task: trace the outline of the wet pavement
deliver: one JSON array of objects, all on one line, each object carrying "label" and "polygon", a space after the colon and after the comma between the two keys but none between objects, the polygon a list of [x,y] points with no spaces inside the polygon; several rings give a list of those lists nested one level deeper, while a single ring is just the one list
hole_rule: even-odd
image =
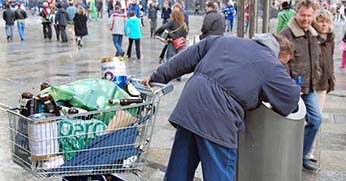
[{"label": "wet pavement", "polygon": [[[54,35],[52,40],[44,40],[38,17],[31,17],[27,20],[25,32],[25,40],[21,42],[18,36],[16,26],[14,41],[7,43],[2,20],[0,24],[0,103],[16,107],[18,94],[23,91],[38,92],[40,83],[47,82],[51,84],[58,85],[76,80],[94,77],[100,77],[100,58],[113,56],[115,52],[112,42],[112,38],[107,26],[105,19],[88,23],[89,34],[85,39],[84,47],[80,48],[71,40],[67,43],[57,42]],[[346,70],[341,70],[337,68],[341,60],[341,52],[335,49],[335,60],[336,90],[327,96],[326,104],[323,113],[323,123],[318,137],[316,154],[321,168],[319,173],[309,173],[303,172],[303,181],[326,181],[333,180],[337,181],[346,180]],[[169,156],[175,130],[166,120],[172,110],[189,75],[185,75],[181,82],[172,81],[175,87],[174,92],[162,98],[151,145],[151,149],[148,159],[148,164],[140,174],[146,180],[162,180]],[[131,59],[127,61],[127,73],[138,78],[144,78],[159,65],[157,60],[163,44],[157,40],[150,38],[148,22],[145,18],[145,27],[143,27],[141,43],[142,56],[141,60]],[[8,121],[6,112],[0,110],[0,145],[0,181],[48,180],[34,178],[31,174],[14,164],[10,159]],[[202,16],[190,16],[190,35],[198,34],[201,26]],[[336,42],[340,42],[344,28],[344,22],[335,23]],[[202,180],[201,169],[198,168],[195,180]],[[126,51],[128,40],[124,38],[123,47]],[[271,20],[271,29],[274,29],[275,20]],[[132,174],[128,180],[136,180]],[[234,34],[227,34],[227,36],[234,36]]]}]

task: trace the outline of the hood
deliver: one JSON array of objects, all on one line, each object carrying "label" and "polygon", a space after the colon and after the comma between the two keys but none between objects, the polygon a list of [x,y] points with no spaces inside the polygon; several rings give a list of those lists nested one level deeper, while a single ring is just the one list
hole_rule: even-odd
[{"label": "hood", "polygon": [[273,52],[276,58],[278,58],[279,54],[280,48],[279,44],[275,38],[271,33],[265,33],[261,34],[254,34],[253,38],[252,39],[256,41],[256,42],[261,44],[271,49]]}]

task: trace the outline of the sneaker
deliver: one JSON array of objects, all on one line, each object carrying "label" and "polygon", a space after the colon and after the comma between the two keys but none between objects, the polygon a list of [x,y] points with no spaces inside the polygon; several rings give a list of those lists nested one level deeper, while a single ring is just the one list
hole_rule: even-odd
[{"label": "sneaker", "polygon": [[303,168],[308,171],[317,172],[319,170],[319,166],[312,162],[313,161],[306,160],[304,161],[303,162]]}]

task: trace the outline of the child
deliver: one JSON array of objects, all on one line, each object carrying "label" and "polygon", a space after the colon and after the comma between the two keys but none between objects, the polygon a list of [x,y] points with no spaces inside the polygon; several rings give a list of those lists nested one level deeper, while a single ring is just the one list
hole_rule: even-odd
[{"label": "child", "polygon": [[130,17],[127,21],[126,25],[125,26],[125,33],[129,38],[129,45],[127,51],[127,57],[130,58],[131,58],[132,46],[134,40],[135,42],[137,59],[140,60],[141,56],[140,49],[140,45],[141,33],[140,26],[141,24],[140,19],[135,16],[135,12],[133,11],[131,11],[129,15]]},{"label": "child", "polygon": [[89,35],[88,34],[87,23],[87,19],[88,19],[84,12],[84,8],[81,6],[79,6],[76,14],[73,20],[74,22],[74,29],[77,42],[78,47],[82,47],[83,45],[83,36]]}]

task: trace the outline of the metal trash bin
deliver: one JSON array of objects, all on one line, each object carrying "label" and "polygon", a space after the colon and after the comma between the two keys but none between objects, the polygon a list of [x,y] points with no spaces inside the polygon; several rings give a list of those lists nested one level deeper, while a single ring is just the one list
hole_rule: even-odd
[{"label": "metal trash bin", "polygon": [[248,112],[246,116],[246,131],[239,133],[238,159],[237,176],[237,181],[301,181],[302,173],[302,159],[304,130],[304,123],[306,111],[305,105],[301,98],[298,104],[300,109],[296,112],[284,117],[271,110],[271,106],[267,103],[263,103],[258,109]]}]

